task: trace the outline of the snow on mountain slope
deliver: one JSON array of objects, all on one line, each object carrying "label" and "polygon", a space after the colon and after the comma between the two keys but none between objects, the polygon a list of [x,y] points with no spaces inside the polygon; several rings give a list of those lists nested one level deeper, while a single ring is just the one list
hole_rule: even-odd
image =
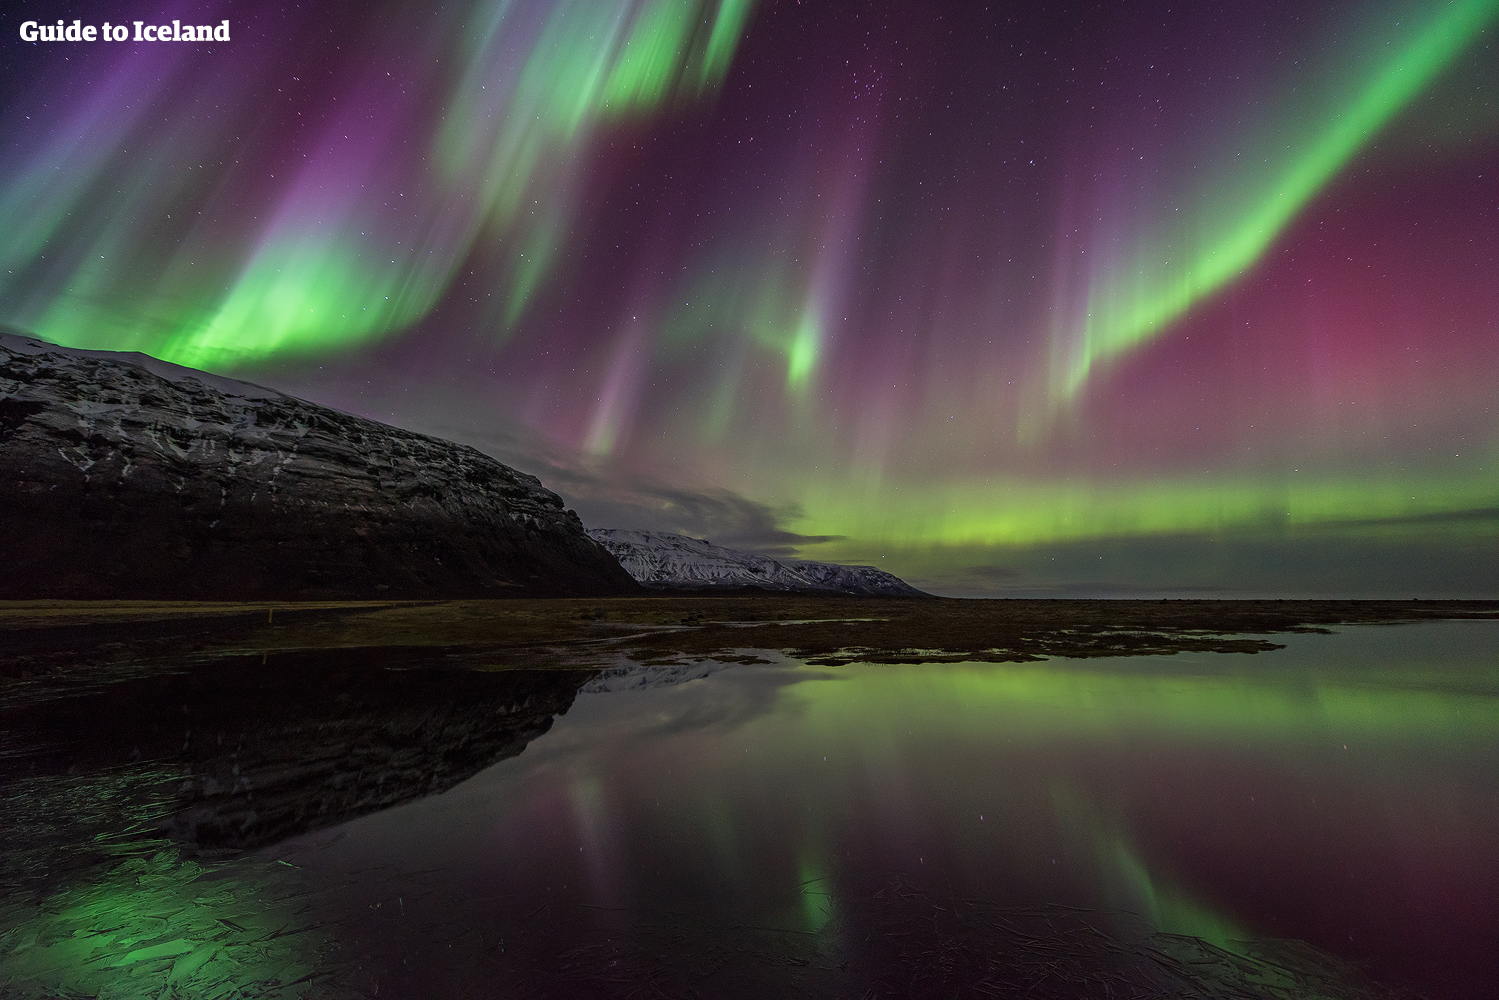
[{"label": "snow on mountain slope", "polygon": [[474,449],[337,411],[258,386],[168,364],[136,354],[75,350],[0,331],[0,598],[86,598],[439,597],[601,595],[639,592],[610,554],[586,536],[578,516],[535,478],[510,468]]},{"label": "snow on mountain slope", "polygon": [[637,530],[589,529],[588,534],[615,555],[626,571],[640,583],[659,588],[753,587],[779,591],[895,596],[928,596],[889,573],[868,566],[850,566],[798,560],[779,560],[763,555],[730,549],[678,534]]}]

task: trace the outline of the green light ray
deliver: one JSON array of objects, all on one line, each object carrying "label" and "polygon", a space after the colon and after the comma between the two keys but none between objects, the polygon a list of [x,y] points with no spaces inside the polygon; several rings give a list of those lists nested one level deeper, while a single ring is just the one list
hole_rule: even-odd
[{"label": "green light ray", "polygon": [[820,351],[821,337],[821,326],[812,310],[808,309],[803,315],[791,339],[787,359],[787,387],[798,390],[804,387],[816,367]]},{"label": "green light ray", "polygon": [[752,0],[721,0],[707,44],[705,53],[699,69],[699,86],[704,87],[723,77],[731,62],[739,40],[745,31],[748,19],[753,10]]},{"label": "green light ray", "polygon": [[[723,277],[737,271],[726,262],[701,273],[661,323],[657,340],[659,350],[669,358],[718,338],[739,338],[775,358],[776,364],[785,366],[785,391],[794,396],[803,396],[822,357],[824,335],[823,308],[815,293],[806,289],[807,279],[783,263],[771,266],[749,276]],[[701,426],[712,436],[728,427],[725,422],[740,389],[737,375],[720,383],[720,390],[712,396]]]},{"label": "green light ray", "polygon": [[[1198,475],[1104,482],[1077,480],[1039,481],[1000,476],[944,482],[881,484],[864,493],[853,490],[844,478],[807,483],[799,493],[804,516],[791,527],[801,534],[846,536],[862,545],[1019,545],[1096,538],[1111,538],[1241,530],[1275,534],[1329,526],[1372,533],[1411,530],[1405,520],[1493,508],[1495,492],[1492,476],[1482,468],[1455,472],[1417,468],[1398,473],[1371,474],[1301,471],[1274,473],[1227,472],[1210,477]],[[1465,525],[1456,521],[1446,529],[1486,536],[1492,529],[1480,521]],[[855,546],[847,541],[819,549],[817,558],[830,558]]]},{"label": "green light ray", "polygon": [[[1499,15],[1499,0],[1458,0],[1438,7],[1402,9],[1404,18],[1427,17],[1418,28],[1391,26],[1389,37],[1366,56],[1368,65],[1346,88],[1350,96],[1303,123],[1305,139],[1284,149],[1265,149],[1265,162],[1231,170],[1207,188],[1208,205],[1170,228],[1139,240],[1125,262],[1091,283],[1082,317],[1053,333],[1050,390],[1054,408],[1072,402],[1102,365],[1159,336],[1194,305],[1245,274],[1303,207],[1417,95],[1423,90]],[[1221,222],[1220,204],[1237,201],[1240,209]],[[1408,43],[1398,44],[1407,32],[1415,32]]]}]

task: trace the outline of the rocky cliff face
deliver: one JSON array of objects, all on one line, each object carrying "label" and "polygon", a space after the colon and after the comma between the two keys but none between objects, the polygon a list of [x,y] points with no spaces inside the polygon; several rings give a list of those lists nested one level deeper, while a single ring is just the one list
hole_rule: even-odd
[{"label": "rocky cliff face", "polygon": [[638,587],[606,550],[587,537],[577,516],[535,478],[510,469],[475,449],[351,416],[267,389],[133,355],[71,350],[0,332],[0,565],[0,598],[196,598],[201,599],[551,596],[632,593]]},{"label": "rocky cliff face", "polygon": [[622,529],[592,529],[587,533],[611,551],[632,577],[647,587],[672,590],[751,587],[765,590],[810,593],[835,593],[869,596],[929,597],[891,574],[872,567],[792,560],[779,560],[759,554],[730,549],[678,534]]}]

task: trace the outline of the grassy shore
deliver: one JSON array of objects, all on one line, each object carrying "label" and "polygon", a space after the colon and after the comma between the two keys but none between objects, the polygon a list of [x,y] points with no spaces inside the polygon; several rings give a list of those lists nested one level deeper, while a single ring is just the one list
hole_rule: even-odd
[{"label": "grassy shore", "polygon": [[729,596],[657,596],[633,598],[419,602],[0,602],[0,677],[39,676],[98,664],[169,664],[227,655],[276,655],[324,650],[402,658],[411,663],[493,669],[596,666],[624,659],[662,663],[699,658],[755,660],[757,650],[777,650],[818,663],[870,662],[1025,661],[1054,656],[1089,657],[1207,651],[1252,653],[1277,648],[1277,633],[1321,631],[1340,624],[1499,617],[1499,601],[921,600],[736,594]]}]

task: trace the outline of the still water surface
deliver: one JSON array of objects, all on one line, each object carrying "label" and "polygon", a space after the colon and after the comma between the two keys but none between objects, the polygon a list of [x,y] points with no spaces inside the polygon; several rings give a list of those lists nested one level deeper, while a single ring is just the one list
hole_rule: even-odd
[{"label": "still water surface", "polygon": [[1499,622],[1466,621],[1346,628],[1333,635],[1287,635],[1287,649],[1260,655],[1207,654],[1009,664],[813,667],[765,653],[770,665],[707,664],[574,675],[466,675],[426,701],[424,673],[360,664],[315,688],[240,665],[63,698],[7,714],[5,906],[0,911],[0,992],[78,996],[1032,996],[1189,995],[1241,988],[1246,996],[1387,995],[1382,988],[1453,998],[1499,995]]}]

